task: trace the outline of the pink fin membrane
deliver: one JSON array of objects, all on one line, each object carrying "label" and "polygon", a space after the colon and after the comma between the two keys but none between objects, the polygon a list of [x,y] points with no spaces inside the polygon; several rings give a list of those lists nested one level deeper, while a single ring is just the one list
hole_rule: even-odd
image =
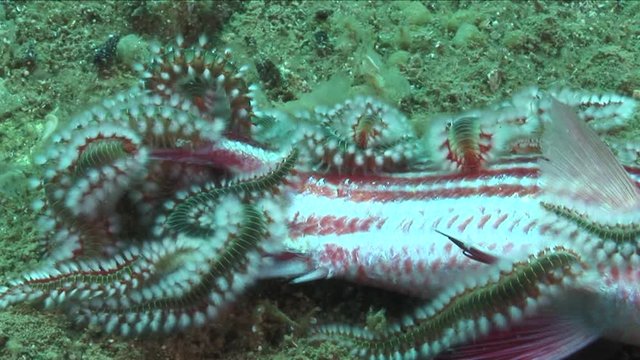
[{"label": "pink fin membrane", "polygon": [[438,360],[546,360],[562,359],[578,351],[595,340],[598,336],[597,332],[589,329],[568,317],[557,316],[550,314],[545,314],[527,319],[522,323],[508,330],[493,331],[487,337],[474,342],[457,347],[437,357]]},{"label": "pink fin membrane", "polygon": [[[580,120],[573,108],[560,102],[554,98],[550,98],[550,102],[547,110],[551,121],[545,122],[542,140],[542,152],[545,159],[541,163],[541,185],[545,191],[558,197],[560,201],[577,200],[587,205],[595,204],[599,210],[607,212],[626,212],[639,206],[640,202],[640,195],[635,185],[608,147],[587,124]],[[572,208],[571,204],[565,204]]]},{"label": "pink fin membrane", "polygon": [[264,166],[264,162],[251,154],[234,149],[227,148],[215,145],[210,145],[195,149],[157,149],[152,151],[151,156],[153,159],[197,165],[210,166],[230,170],[237,173],[252,172],[259,170]]}]

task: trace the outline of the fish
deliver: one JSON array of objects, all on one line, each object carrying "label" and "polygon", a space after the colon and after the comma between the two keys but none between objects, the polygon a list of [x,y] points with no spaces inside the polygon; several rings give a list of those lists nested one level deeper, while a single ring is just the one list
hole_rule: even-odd
[{"label": "fish", "polygon": [[640,344],[638,275],[640,259],[637,242],[640,228],[640,202],[636,145],[632,142],[606,145],[599,137],[620,127],[622,118],[629,118],[636,107],[631,99],[609,95],[584,97],[567,90],[546,93],[529,89],[515,96],[510,104],[466,113],[435,123],[422,139],[426,161],[406,172],[331,174],[301,170],[299,186],[293,191],[288,210],[289,237],[285,242],[287,251],[262,276],[289,276],[294,283],[339,278],[423,298],[426,303],[378,334],[364,327],[341,324],[322,325],[316,330],[319,338],[338,340],[362,358],[396,358],[559,359],[569,355],[601,336],[633,344]]}]

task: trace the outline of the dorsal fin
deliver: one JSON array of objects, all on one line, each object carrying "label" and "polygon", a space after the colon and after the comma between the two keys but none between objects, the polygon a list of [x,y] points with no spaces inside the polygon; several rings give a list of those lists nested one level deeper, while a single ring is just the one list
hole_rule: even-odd
[{"label": "dorsal fin", "polygon": [[617,161],[612,152],[584,122],[579,119],[573,108],[551,97],[547,111],[551,121],[545,122],[542,140],[542,152],[544,159],[540,164],[541,176],[541,185],[547,194],[552,195],[569,208],[574,208],[578,205],[596,205],[597,209],[606,213],[624,213],[640,207],[640,193],[624,169]]}]

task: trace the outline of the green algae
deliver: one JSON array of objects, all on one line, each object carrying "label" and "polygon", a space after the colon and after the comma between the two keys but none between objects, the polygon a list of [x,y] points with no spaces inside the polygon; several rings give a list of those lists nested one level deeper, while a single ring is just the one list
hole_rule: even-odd
[{"label": "green algae", "polygon": [[[608,91],[629,95],[640,88],[640,58],[638,54],[639,23],[633,19],[640,13],[639,2],[493,2],[471,1],[439,2],[326,2],[318,1],[182,2],[94,1],[49,3],[49,2],[0,2],[0,161],[5,179],[23,179],[38,172],[31,164],[32,155],[38,148],[52,113],[62,124],[74,113],[105,96],[126,89],[136,82],[136,74],[123,64],[133,62],[140,42],[133,42],[125,56],[106,77],[98,73],[92,63],[93,51],[112,34],[136,36],[147,42],[154,40],[168,42],[181,32],[190,41],[205,32],[218,46],[234,49],[238,63],[254,64],[269,59],[275,66],[282,80],[263,90],[268,101],[277,104],[295,100],[309,107],[327,100],[328,92],[312,91],[343,74],[338,86],[346,93],[372,93],[400,106],[421,128],[433,114],[458,111],[505,98],[522,87],[536,85],[545,88],[564,86],[592,91]],[[341,321],[362,323],[372,300],[381,308],[390,304],[389,296],[334,283],[293,287],[279,282],[267,282],[256,287],[229,311],[229,315],[206,328],[167,339],[124,340],[110,338],[93,329],[78,332],[62,317],[22,307],[0,312],[0,357],[10,359],[167,359],[171,358],[280,359],[348,359],[348,350],[332,344],[312,342],[281,318],[256,314],[259,299],[266,299],[297,323],[316,307],[318,321]],[[38,194],[22,191],[0,194],[0,272],[5,280],[35,265],[41,253],[30,204]],[[30,45],[37,51],[37,66],[29,70],[22,60]],[[629,138],[640,136],[640,125],[617,136]],[[250,73],[252,82],[260,82],[255,68]]]}]

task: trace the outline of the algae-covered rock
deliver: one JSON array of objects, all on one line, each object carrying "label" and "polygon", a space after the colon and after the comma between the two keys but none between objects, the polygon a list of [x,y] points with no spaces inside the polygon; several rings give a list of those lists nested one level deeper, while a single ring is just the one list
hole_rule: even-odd
[{"label": "algae-covered rock", "polygon": [[400,15],[405,19],[408,24],[415,25],[424,25],[428,23],[432,20],[432,14],[428,10],[422,3],[414,1],[398,1],[397,5],[400,11]]},{"label": "algae-covered rock", "polygon": [[410,59],[411,55],[408,51],[400,50],[393,53],[388,57],[388,61],[387,61],[390,66],[406,66]]},{"label": "algae-covered rock", "polygon": [[362,60],[358,72],[361,77],[365,80],[364,87],[360,90],[365,93],[369,93],[394,103],[398,103],[400,99],[409,94],[411,89],[408,81],[400,72],[397,68],[386,63],[378,53],[371,48],[360,54]]},{"label": "algae-covered rock", "polygon": [[474,25],[467,23],[463,23],[458,29],[452,41],[453,45],[460,47],[466,47],[483,44],[486,40],[486,36]]},{"label": "algae-covered rock", "polygon": [[524,31],[520,30],[512,30],[504,34],[503,43],[506,47],[512,50],[516,50],[524,47],[528,40],[528,35]]},{"label": "algae-covered rock", "polygon": [[120,39],[117,45],[117,58],[124,64],[130,66],[142,62],[149,57],[149,47],[146,41],[134,34],[129,34]]},{"label": "algae-covered rock", "polygon": [[0,78],[0,119],[9,117],[21,106],[21,102],[18,96],[14,95],[12,92],[7,89],[5,85],[5,81]]}]

